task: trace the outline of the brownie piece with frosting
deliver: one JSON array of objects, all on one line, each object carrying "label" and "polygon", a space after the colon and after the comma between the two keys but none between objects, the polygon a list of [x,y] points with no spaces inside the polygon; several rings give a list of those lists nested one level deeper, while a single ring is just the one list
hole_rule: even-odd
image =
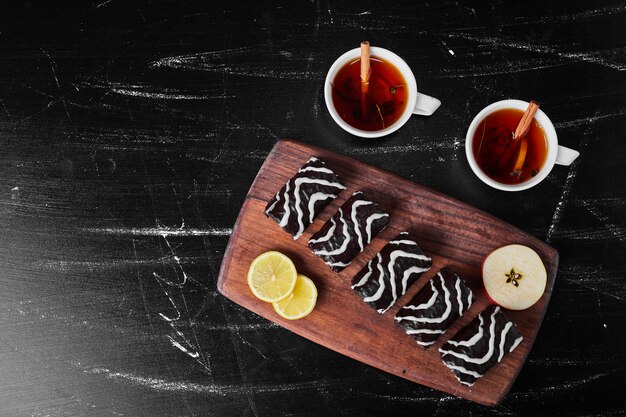
[{"label": "brownie piece with frosting", "polygon": [[342,270],[350,264],[356,255],[363,251],[376,235],[385,228],[389,220],[389,215],[381,210],[376,203],[365,198],[362,192],[357,191],[343,204],[329,221],[316,233],[310,239],[308,245],[315,255],[321,257],[330,268],[337,272]]},{"label": "brownie piece with frosting", "polygon": [[448,269],[444,268],[423,287],[403,308],[399,310],[395,317],[396,323],[404,328],[407,334],[414,338],[420,345],[426,348],[435,343],[438,338],[473,304],[475,298],[471,290],[457,274]]},{"label": "brownie piece with frosting", "polygon": [[425,271],[429,271],[433,260],[422,252],[415,239],[406,232],[402,232],[392,240],[353,277],[352,288],[367,303],[381,314],[387,311]]},{"label": "brownie piece with frosting", "polygon": [[523,340],[514,323],[507,318],[499,306],[492,305],[479,314],[475,319],[444,344],[439,350],[443,362],[455,375],[462,384],[471,386],[493,366],[500,362],[506,354],[513,351]]},{"label": "brownie piece with frosting", "polygon": [[337,197],[338,193],[346,188],[341,182],[337,175],[318,158],[312,157],[298,171],[276,194],[266,207],[265,214],[274,220],[286,231],[292,234],[294,240],[299,238],[305,230],[314,220],[317,215],[332,201]]}]

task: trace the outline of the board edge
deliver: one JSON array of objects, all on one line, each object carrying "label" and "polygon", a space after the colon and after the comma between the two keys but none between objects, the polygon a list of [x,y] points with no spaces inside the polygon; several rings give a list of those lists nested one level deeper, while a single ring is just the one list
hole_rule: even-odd
[{"label": "board edge", "polygon": [[263,168],[269,163],[270,163],[282,142],[286,140],[280,138],[275,144],[266,157],[263,163],[259,169],[244,198],[243,204],[240,209],[227,245],[222,260],[216,286],[219,293],[232,300],[225,291],[224,288],[225,275],[229,268],[232,258],[230,254],[233,244],[237,239],[239,232],[239,226],[242,220],[242,217],[246,210],[245,209],[251,197],[251,193],[259,179],[260,174],[263,172]]},{"label": "board edge", "polygon": [[[271,162],[274,156],[281,148],[289,145],[302,150],[307,150],[313,153],[330,152],[342,158],[353,159],[359,163],[404,182],[418,185],[427,191],[456,205],[467,206],[477,211],[488,219],[492,219],[498,222],[504,223],[518,232],[534,240],[542,249],[547,251],[546,255],[552,265],[553,269],[547,290],[548,296],[541,312],[541,318],[535,331],[529,341],[529,347],[521,362],[520,366],[516,368],[509,382],[498,395],[487,398],[468,398],[451,393],[456,397],[490,407],[494,407],[500,404],[510,391],[524,366],[535,342],[546,313],[551,297],[558,270],[559,254],[555,248],[531,234],[522,230],[516,226],[480,209],[462,201],[426,186],[405,178],[393,172],[369,164],[351,156],[343,155],[331,150],[322,148],[292,139],[279,139],[275,144],[257,173],[247,193],[241,208],[226,249],[218,277],[217,288],[220,293],[233,302],[240,304],[223,288],[226,271],[230,268],[231,259],[230,252],[232,248],[232,243],[237,240],[242,213],[244,213],[250,199],[255,197],[251,194],[265,165]],[[308,340],[314,343],[319,344],[313,340],[279,324],[280,327]],[[345,353],[337,352],[342,355],[362,363],[359,359]],[[371,364],[365,364],[386,373],[390,373]],[[274,323],[276,322],[260,314],[252,312]],[[391,373],[389,374],[402,378],[401,376]],[[332,350],[325,346],[321,345],[326,348]]]}]

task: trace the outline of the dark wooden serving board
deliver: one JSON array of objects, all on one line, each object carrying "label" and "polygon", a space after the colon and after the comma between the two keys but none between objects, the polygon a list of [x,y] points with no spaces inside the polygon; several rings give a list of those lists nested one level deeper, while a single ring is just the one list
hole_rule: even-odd
[{"label": "dark wooden serving board", "polygon": [[[220,271],[217,288],[223,295],[244,307],[302,336],[345,355],[403,378],[485,405],[495,405],[506,395],[517,376],[532,346],[544,316],[551,294],[558,265],[558,252],[547,244],[500,220],[466,204],[385,171],[332,152],[290,140],[283,140],[278,142],[265,161],[248,193],[231,236]],[[548,272],[548,281],[545,293],[537,304],[525,311],[504,311],[517,326],[524,339],[518,348],[490,370],[470,388],[461,385],[440,359],[438,348],[489,304],[481,280],[481,265],[484,257],[497,247],[514,243],[524,244],[534,249],[542,257]],[[351,279],[370,258],[398,233],[405,230],[416,234],[423,250],[433,257],[433,265],[385,315],[379,315],[349,288]],[[425,350],[393,323],[394,314],[443,266],[449,266],[463,277],[477,295],[477,302],[430,349]],[[333,272],[307,248],[308,240],[352,193],[360,189],[391,215],[390,223],[352,264],[340,273]],[[274,222],[264,215],[266,204],[277,191],[312,156],[321,157],[343,180],[347,187],[321,214],[296,242]],[[255,298],[247,286],[246,274],[252,260],[259,254],[269,250],[278,250],[291,257],[299,271],[313,279],[319,290],[317,306],[307,318],[290,322],[278,316],[270,305]]]}]

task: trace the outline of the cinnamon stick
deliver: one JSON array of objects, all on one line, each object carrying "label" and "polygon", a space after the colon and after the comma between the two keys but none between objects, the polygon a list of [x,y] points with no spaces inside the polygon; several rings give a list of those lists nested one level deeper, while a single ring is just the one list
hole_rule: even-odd
[{"label": "cinnamon stick", "polygon": [[360,57],[361,69],[360,75],[361,81],[361,110],[362,118],[366,120],[367,113],[367,109],[366,98],[369,87],[369,82],[371,73],[370,60],[370,45],[369,41],[362,41],[361,44],[361,59]]},{"label": "cinnamon stick", "polygon": [[526,135],[530,127],[535,114],[539,108],[540,104],[535,100],[531,100],[516,129],[514,134],[513,141]]},{"label": "cinnamon stick", "polygon": [[540,105],[537,101],[531,100],[520,121],[517,126],[513,136],[513,139],[499,161],[499,169],[504,170],[510,167],[512,175],[521,172],[526,156],[527,150],[527,141],[523,140],[519,140],[527,134],[529,130],[535,115]]}]

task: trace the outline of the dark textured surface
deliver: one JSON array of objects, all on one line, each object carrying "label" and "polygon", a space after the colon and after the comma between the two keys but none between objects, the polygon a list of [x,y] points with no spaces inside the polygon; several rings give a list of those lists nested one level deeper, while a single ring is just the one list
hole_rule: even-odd
[{"label": "dark textured surface", "polygon": [[[0,248],[0,415],[68,416],[319,415],[458,415],[597,415],[624,414],[625,313],[626,173],[624,169],[626,5],[618,2],[405,2],[265,2],[249,5],[226,2],[125,2],[111,0],[82,3],[78,6],[3,3],[0,21],[0,145],[0,226],[3,232]],[[489,409],[401,380],[320,347],[259,318],[217,295],[215,281],[224,248],[242,202],[261,162],[279,137],[294,137],[377,165],[474,205],[548,241],[561,252],[559,272],[546,318],[526,365],[502,406]],[[430,118],[413,117],[404,128],[386,139],[361,141],[336,127],[324,106],[321,82],[334,59],[363,39],[395,51],[413,68],[421,90],[442,100],[442,107]],[[504,98],[537,99],[555,124],[561,144],[578,149],[582,155],[571,167],[556,167],[541,185],[522,193],[504,193],[488,188],[473,175],[464,157],[464,133],[473,116],[488,103]]]}]

